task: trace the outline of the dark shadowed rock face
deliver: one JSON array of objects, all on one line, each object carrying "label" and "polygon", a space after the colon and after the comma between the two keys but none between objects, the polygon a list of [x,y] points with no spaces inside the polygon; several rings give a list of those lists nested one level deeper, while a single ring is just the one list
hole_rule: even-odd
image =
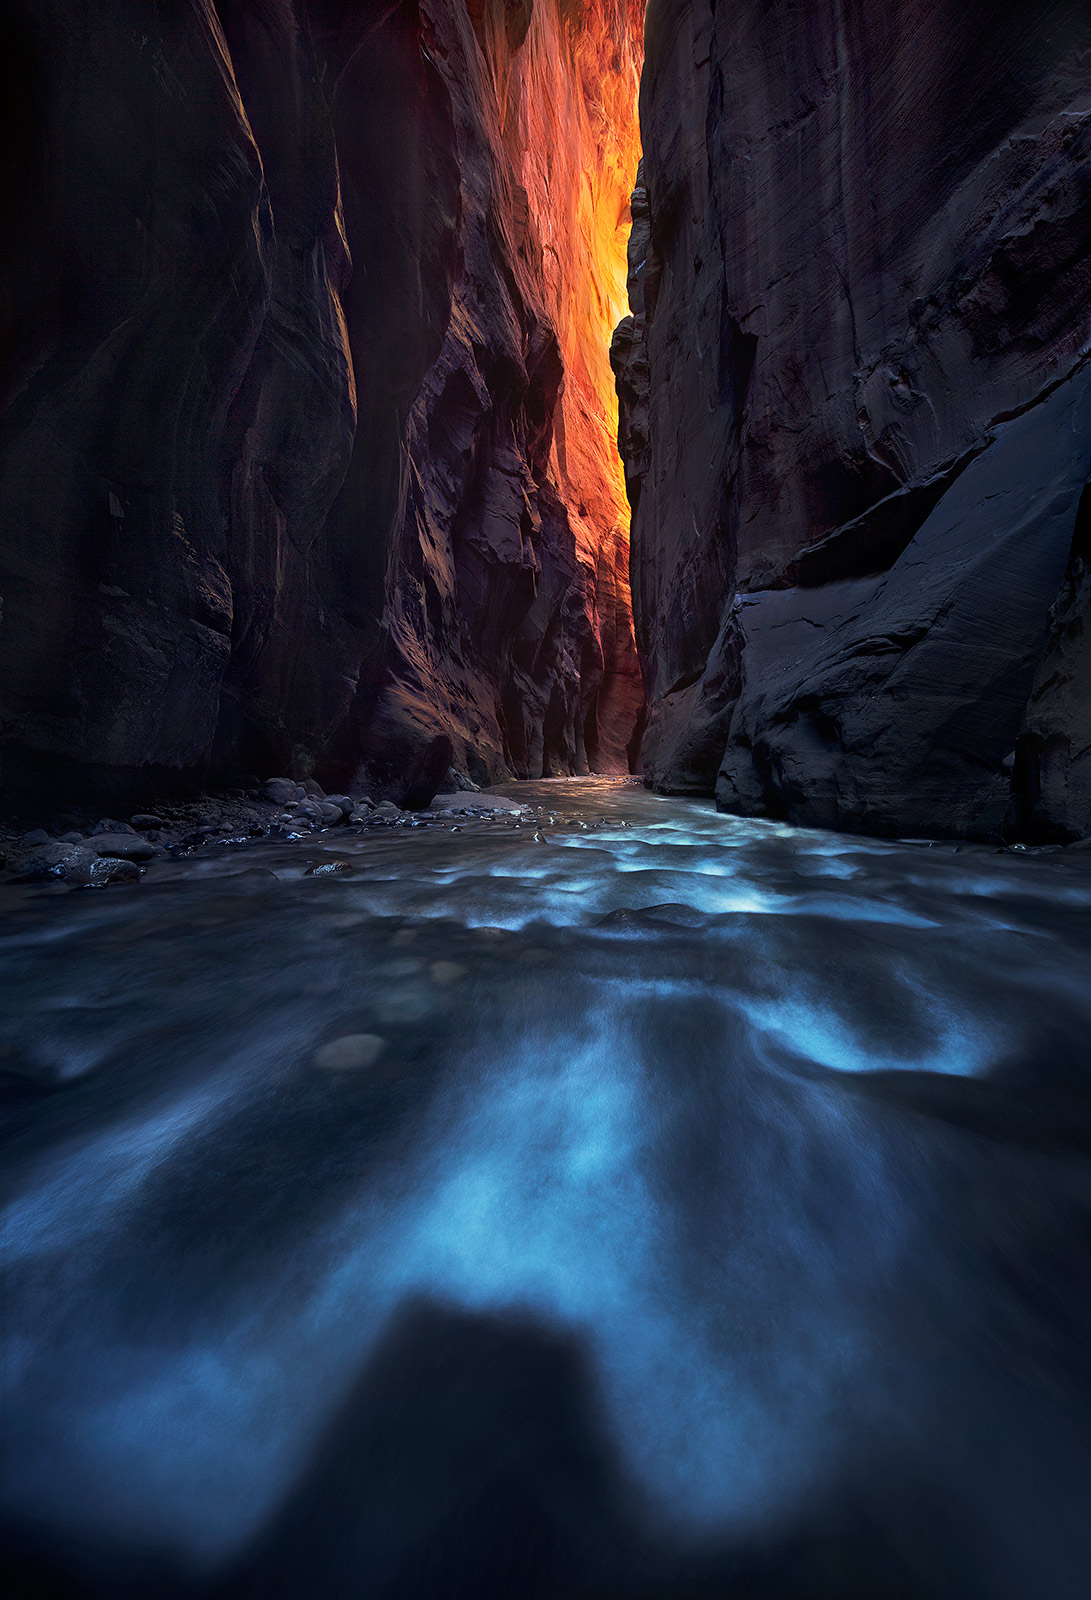
[{"label": "dark shadowed rock face", "polygon": [[[555,467],[554,432],[566,371],[539,241],[518,176],[519,133],[503,129],[501,77],[542,24],[529,5],[515,39],[499,0],[469,6],[413,0],[380,6],[329,0],[198,0],[183,6],[22,0],[3,27],[13,105],[0,279],[3,396],[0,704],[6,793],[57,781],[129,795],[237,772],[286,772],[423,800],[453,763],[478,779],[623,766],[642,703],[625,579],[625,527],[599,519],[591,551],[570,516],[572,486]],[[597,25],[631,31],[633,6],[591,7]],[[576,71],[578,30],[560,60],[574,96],[593,92]],[[565,8],[541,0],[554,27]]]},{"label": "dark shadowed rock face", "polygon": [[633,602],[650,695],[645,768],[660,789],[711,792],[724,808],[863,830],[1069,839],[1091,830],[1091,669],[1086,652],[1088,478],[1091,467],[1087,356],[1091,341],[1091,15],[1081,0],[951,6],[940,0],[893,0],[884,6],[651,0],[642,104],[646,189],[634,201],[632,310],[613,347],[633,520]]}]

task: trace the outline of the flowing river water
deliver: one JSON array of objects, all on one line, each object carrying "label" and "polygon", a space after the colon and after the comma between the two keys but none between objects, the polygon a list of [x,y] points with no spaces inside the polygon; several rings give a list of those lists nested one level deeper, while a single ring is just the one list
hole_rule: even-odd
[{"label": "flowing river water", "polygon": [[584,779],[511,787],[533,815],[218,847],[153,869],[140,887],[73,893],[9,890],[3,916],[5,1484],[10,1591],[30,1595],[384,1597],[752,1596],[1074,1600],[1088,1593],[1091,1487],[1091,851],[1024,852],[866,839],[717,815],[709,804],[656,797],[631,783]]}]

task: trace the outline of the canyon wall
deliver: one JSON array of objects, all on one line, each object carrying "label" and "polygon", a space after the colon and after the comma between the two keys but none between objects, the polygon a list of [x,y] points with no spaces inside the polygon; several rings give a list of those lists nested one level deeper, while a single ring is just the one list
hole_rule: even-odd
[{"label": "canyon wall", "polygon": [[625,770],[643,709],[627,585],[627,511],[614,452],[607,345],[628,228],[642,8],[628,0],[521,0],[190,0],[168,7],[148,0],[22,0],[2,23],[8,102],[0,276],[4,420],[0,457],[0,716],[5,794],[77,785],[122,795],[281,771],[411,802],[425,800],[451,767],[479,782],[568,771]]},{"label": "canyon wall", "polygon": [[641,111],[645,163],[633,202],[629,314],[613,342],[633,525],[633,598],[650,702],[644,756],[649,782],[666,791],[715,794],[722,809],[863,831],[1063,841],[1091,832],[1091,581],[1091,13],[1082,1],[801,0],[650,0]]}]

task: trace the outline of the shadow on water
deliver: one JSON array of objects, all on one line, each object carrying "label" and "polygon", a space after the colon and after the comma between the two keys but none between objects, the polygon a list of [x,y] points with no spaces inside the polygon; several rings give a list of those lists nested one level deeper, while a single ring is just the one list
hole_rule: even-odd
[{"label": "shadow on water", "polygon": [[4,1574],[9,1595],[67,1600],[123,1600],[153,1594],[166,1600],[302,1600],[504,1600],[713,1600],[717,1595],[752,1600],[911,1600],[984,1600],[956,1515],[923,1485],[896,1481],[829,1501],[773,1539],[728,1547],[682,1547],[656,1531],[655,1520],[613,1455],[585,1356],[576,1341],[522,1318],[478,1316],[421,1300],[403,1307],[271,1524],[227,1572],[199,1579],[167,1552],[70,1545],[21,1532]]}]

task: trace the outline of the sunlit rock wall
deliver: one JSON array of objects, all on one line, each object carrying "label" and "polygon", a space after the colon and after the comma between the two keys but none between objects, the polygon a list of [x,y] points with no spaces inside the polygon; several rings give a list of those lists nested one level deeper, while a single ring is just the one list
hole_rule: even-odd
[{"label": "sunlit rock wall", "polygon": [[497,0],[193,0],[166,8],[143,0],[16,0],[0,24],[7,84],[0,279],[4,432],[0,452],[0,703],[4,793],[61,784],[129,794],[248,771],[308,773],[399,797],[425,795],[452,762],[475,778],[624,767],[642,706],[626,584],[627,520],[611,453],[610,376],[603,365],[634,164],[640,7],[606,0],[575,9],[556,0],[513,6]]},{"label": "sunlit rock wall", "polygon": [[475,779],[587,771],[625,772],[644,704],[628,590],[628,511],[615,441],[616,417],[607,346],[623,295],[629,192],[638,154],[636,111],[643,7],[628,0],[600,0],[580,8],[549,0],[520,6],[475,0],[467,6],[421,2],[421,44],[442,88],[455,167],[449,314],[441,346],[409,413],[405,510],[392,543],[393,576],[382,627],[382,679],[362,679],[358,732],[368,778],[383,784],[420,728],[453,741],[455,764]]},{"label": "sunlit rock wall", "polygon": [[632,308],[614,343],[633,516],[633,597],[651,701],[644,759],[652,782],[665,790],[712,792],[726,809],[880,832],[1069,838],[1091,830],[1086,498],[1078,513],[1091,467],[1088,352],[1091,347],[1091,16],[1083,0],[843,3],[651,0],[642,101],[645,177],[634,204]]}]

